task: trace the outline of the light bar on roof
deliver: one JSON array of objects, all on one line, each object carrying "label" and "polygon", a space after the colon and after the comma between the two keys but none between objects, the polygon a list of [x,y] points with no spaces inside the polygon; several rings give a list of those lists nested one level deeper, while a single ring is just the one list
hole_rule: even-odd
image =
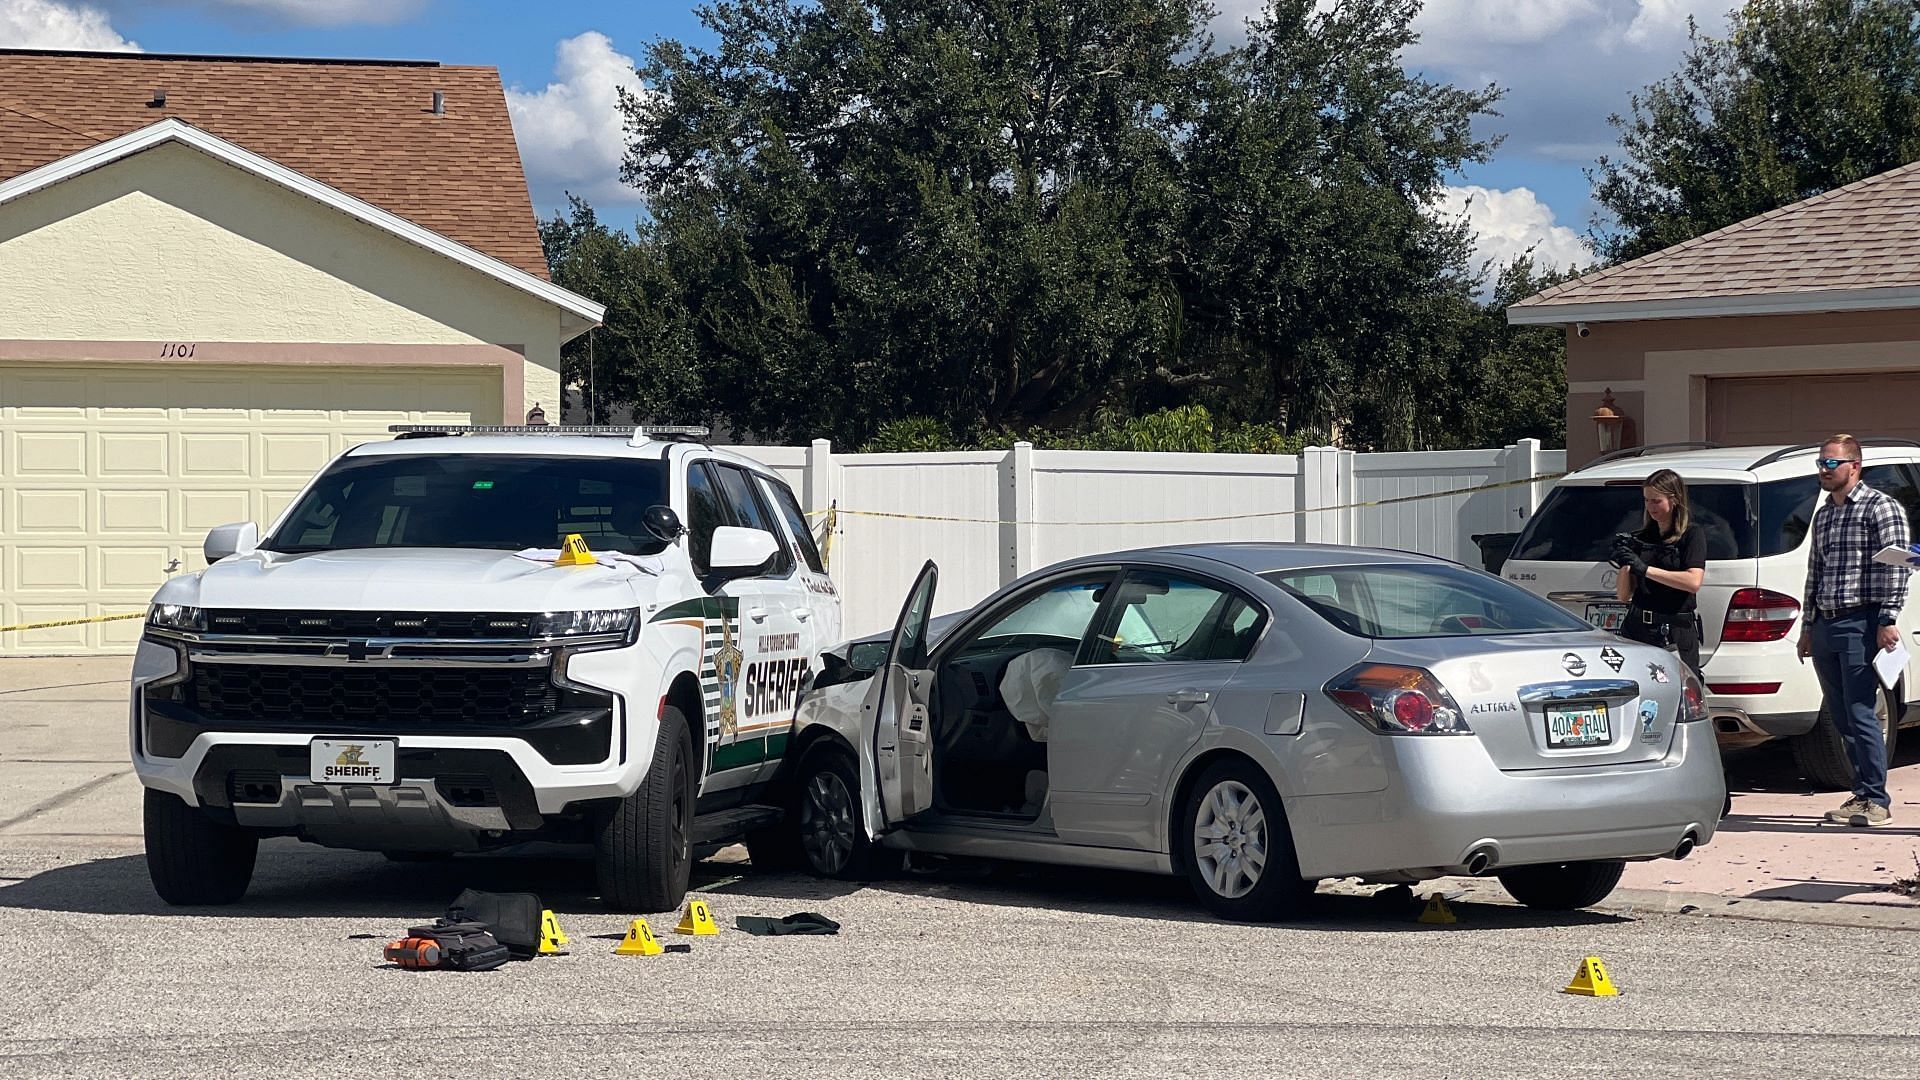
[{"label": "light bar on roof", "polygon": [[700,425],[499,425],[419,424],[395,424],[389,426],[390,433],[401,435],[444,434],[448,435],[469,434],[586,435],[635,437],[659,435],[704,438],[711,430]]}]

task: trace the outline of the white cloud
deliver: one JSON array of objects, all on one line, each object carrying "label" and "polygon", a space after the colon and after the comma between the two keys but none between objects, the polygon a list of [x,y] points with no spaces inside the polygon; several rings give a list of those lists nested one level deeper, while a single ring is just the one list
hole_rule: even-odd
[{"label": "white cloud", "polygon": [[138,44],[124,38],[111,27],[108,16],[94,7],[55,0],[0,0],[0,47],[117,51],[139,51]]},{"label": "white cloud", "polygon": [[538,92],[509,87],[507,100],[522,158],[538,209],[558,209],[561,189],[582,195],[595,203],[638,203],[639,193],[619,182],[618,175],[626,145],[619,91],[644,92],[631,57],[616,51],[607,35],[591,30],[557,44],[555,80]]},{"label": "white cloud", "polygon": [[1432,207],[1436,215],[1449,220],[1464,217],[1474,236],[1476,261],[1491,261],[1495,269],[1530,251],[1537,269],[1547,266],[1562,269],[1591,264],[1595,259],[1583,238],[1568,227],[1557,223],[1553,210],[1526,187],[1501,190],[1469,185],[1444,188]]},{"label": "white cloud", "polygon": [[1421,39],[1409,52],[1415,62],[1450,64],[1482,64],[1491,48],[1537,45],[1603,13],[1600,0],[1429,0],[1413,23]]},{"label": "white cloud", "polygon": [[200,0],[207,6],[246,15],[263,17],[271,21],[308,26],[342,26],[360,24],[392,24],[406,21],[423,11],[430,0]]},{"label": "white cloud", "polygon": [[1693,18],[1703,27],[1714,29],[1719,27],[1731,5],[1731,0],[1639,0],[1639,10],[1623,35],[1624,41],[1637,46],[1657,45],[1662,42],[1684,40],[1689,18]]}]

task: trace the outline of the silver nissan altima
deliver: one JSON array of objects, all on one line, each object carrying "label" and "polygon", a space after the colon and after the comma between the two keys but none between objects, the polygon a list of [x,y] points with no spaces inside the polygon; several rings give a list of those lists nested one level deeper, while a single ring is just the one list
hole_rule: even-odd
[{"label": "silver nissan altima", "polygon": [[1373,883],[1412,883],[1450,874],[1494,874],[1519,902],[1541,909],[1572,909],[1599,903],[1618,883],[1625,861],[1682,857],[1711,839],[1727,796],[1700,684],[1673,653],[1605,634],[1501,579],[1442,560],[1400,552],[1295,544],[1247,543],[1166,547],[1079,558],[1019,579],[964,613],[930,623],[938,568],[928,562],[909,595],[894,634],[836,648],[799,710],[781,782],[789,812],[780,830],[785,849],[820,875],[857,878],[881,874],[905,852],[955,854],[1185,875],[1206,907],[1227,918],[1265,920],[1296,914],[1319,880],[1355,876]]}]

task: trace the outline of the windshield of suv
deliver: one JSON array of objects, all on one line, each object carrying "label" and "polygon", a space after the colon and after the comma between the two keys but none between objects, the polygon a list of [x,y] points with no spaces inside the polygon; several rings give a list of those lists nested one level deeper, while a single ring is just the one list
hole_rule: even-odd
[{"label": "windshield of suv", "polygon": [[659,553],[666,545],[643,528],[642,513],[650,506],[669,503],[664,463],[609,458],[446,454],[351,457],[337,462],[317,479],[261,547],[286,554],[358,548],[467,548],[515,551],[530,548],[557,548],[569,533],[579,533],[591,549],[641,554]]},{"label": "windshield of suv", "polygon": [[[1607,560],[1615,534],[1639,531],[1644,523],[1643,492],[1639,482],[1601,486],[1559,486],[1554,489],[1526,525],[1513,548],[1510,558],[1520,561],[1598,562]],[[1754,513],[1750,502],[1755,484],[1703,483],[1687,487],[1693,522],[1705,531],[1708,560],[1755,558]]]}]

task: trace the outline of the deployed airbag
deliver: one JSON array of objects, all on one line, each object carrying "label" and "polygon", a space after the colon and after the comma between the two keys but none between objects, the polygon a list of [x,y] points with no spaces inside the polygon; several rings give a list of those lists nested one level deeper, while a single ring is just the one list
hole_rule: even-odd
[{"label": "deployed airbag", "polygon": [[1001,681],[1001,696],[1009,713],[1023,724],[1034,742],[1046,743],[1051,709],[1062,678],[1073,662],[1072,654],[1060,649],[1037,649],[1019,655],[1009,662]]}]

